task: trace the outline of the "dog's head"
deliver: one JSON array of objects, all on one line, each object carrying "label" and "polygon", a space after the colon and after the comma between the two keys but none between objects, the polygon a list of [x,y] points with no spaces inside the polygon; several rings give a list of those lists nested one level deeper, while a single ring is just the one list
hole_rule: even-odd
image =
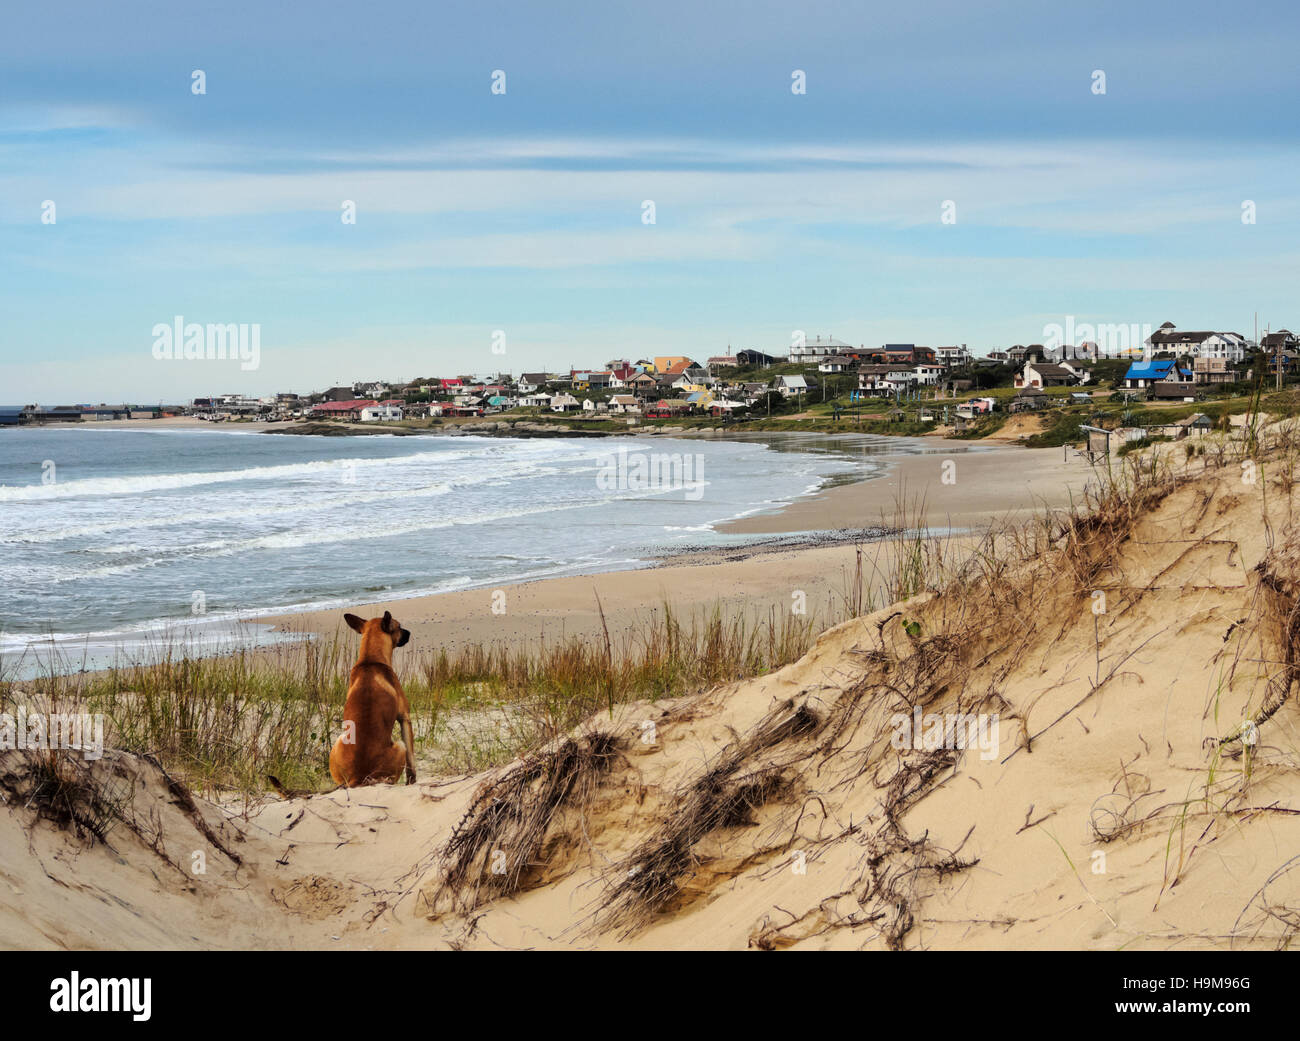
[{"label": "dog's head", "polygon": [[350,613],[344,615],[345,622],[355,631],[365,636],[372,633],[381,633],[390,639],[394,648],[403,646],[407,644],[411,635],[409,631],[403,628],[392,615],[386,610],[382,618],[363,619]]}]

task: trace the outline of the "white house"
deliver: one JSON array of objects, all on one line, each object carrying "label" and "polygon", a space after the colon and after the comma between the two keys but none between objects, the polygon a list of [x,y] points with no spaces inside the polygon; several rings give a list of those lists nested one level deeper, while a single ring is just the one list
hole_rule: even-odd
[{"label": "white house", "polygon": [[913,373],[917,383],[926,386],[935,386],[940,382],[946,370],[943,365],[922,363],[915,366]]},{"label": "white house", "polygon": [[1056,364],[1031,360],[1026,362],[1024,368],[1014,379],[1014,386],[1018,389],[1029,387],[1042,389],[1051,386],[1069,386],[1088,382],[1091,374],[1085,369],[1077,368],[1067,362]]},{"label": "white house", "polygon": [[1178,331],[1172,322],[1166,322],[1146,339],[1145,346],[1148,351],[1147,357],[1157,353],[1168,353],[1178,356],[1184,355],[1199,356],[1205,342],[1216,335],[1213,331]]},{"label": "white house", "polygon": [[776,378],[774,388],[785,397],[797,394],[806,393],[809,389],[807,382],[803,376],[791,375],[781,375]]},{"label": "white house", "polygon": [[832,335],[824,339],[819,336],[813,338],[804,338],[802,342],[791,345],[788,358],[792,362],[816,362],[832,356],[844,354],[853,350],[852,345],[836,340]]},{"label": "white house", "polygon": [[552,394],[544,393],[531,393],[525,394],[520,397],[520,405],[524,407],[530,407],[549,408],[552,401]]},{"label": "white house", "polygon": [[581,409],[582,405],[577,398],[570,394],[564,393],[560,393],[551,398],[549,408],[554,412],[561,412],[577,411]]},{"label": "white house", "polygon": [[360,418],[362,422],[397,421],[403,419],[403,413],[401,408],[397,406],[376,405],[361,409]]},{"label": "white house", "polygon": [[957,368],[966,366],[971,362],[972,357],[965,344],[959,346],[937,347],[933,348],[936,362],[945,368]]},{"label": "white house", "polygon": [[1234,332],[1216,332],[1200,343],[1199,350],[1192,352],[1193,357],[1219,359],[1232,364],[1243,362],[1248,354],[1245,338]]}]

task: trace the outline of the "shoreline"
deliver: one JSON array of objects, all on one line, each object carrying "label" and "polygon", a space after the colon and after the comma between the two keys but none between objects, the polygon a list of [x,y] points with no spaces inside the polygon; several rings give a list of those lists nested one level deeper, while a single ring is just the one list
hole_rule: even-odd
[{"label": "shoreline", "polygon": [[[954,547],[970,542],[987,530],[1023,521],[1039,510],[1063,508],[1078,497],[1093,470],[1081,461],[1063,462],[1061,450],[1000,447],[956,459],[956,482],[943,484],[943,458],[899,455],[882,475],[824,488],[776,509],[718,525],[720,533],[759,537],[731,545],[689,546],[651,558],[649,567],[601,571],[412,597],[361,602],[349,609],[356,613],[391,611],[412,633],[415,644],[436,642],[449,651],[464,646],[504,642],[513,645],[575,634],[595,638],[602,635],[602,611],[614,639],[634,637],[646,614],[667,602],[684,614],[719,608],[755,618],[790,609],[797,595],[811,611],[825,611],[846,597],[860,563],[870,593],[881,593],[879,577],[889,573],[898,544],[891,536],[917,522],[919,503],[924,503],[927,534]],[[260,616],[255,621],[274,625],[277,632],[299,632],[326,639],[343,630],[342,608]],[[992,475],[1006,473],[1011,462],[1018,462],[1021,481],[999,489]],[[907,523],[891,524],[889,512],[902,494],[915,504],[903,510]]]},{"label": "shoreline", "polygon": [[[344,632],[342,613],[376,614],[389,609],[412,632],[415,647],[454,649],[477,644],[519,645],[572,635],[596,637],[606,623],[615,641],[635,638],[651,614],[667,602],[683,617],[715,609],[756,618],[790,610],[797,597],[812,615],[829,618],[849,593],[856,569],[887,574],[897,530],[916,526],[923,503],[929,534],[950,540],[1027,517],[1034,510],[1067,506],[1093,472],[1083,461],[1063,462],[1060,449],[1028,449],[996,443],[955,442],[950,455],[939,445],[928,455],[871,455],[884,472],[857,472],[849,482],[830,480],[816,491],[713,526],[713,532],[737,540],[726,544],[689,544],[648,555],[630,566],[519,581],[483,582],[471,588],[371,600],[363,594],[345,606],[253,610],[230,621],[232,646],[209,656],[238,653],[236,632],[266,625],[269,640],[245,647],[261,656],[301,643],[292,637],[327,639]],[[113,425],[201,427],[208,425],[193,419],[116,421]],[[808,433],[809,437],[851,444],[860,435]],[[793,435],[755,433],[748,439],[785,440]],[[71,659],[84,639],[66,643]]]}]

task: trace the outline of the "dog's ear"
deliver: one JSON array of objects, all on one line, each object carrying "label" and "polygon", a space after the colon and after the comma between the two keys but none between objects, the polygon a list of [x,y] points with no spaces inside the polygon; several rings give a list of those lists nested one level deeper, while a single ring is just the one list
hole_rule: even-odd
[{"label": "dog's ear", "polygon": [[381,627],[386,634],[395,635],[400,628],[400,625],[394,621],[390,611],[385,611],[382,620]]},{"label": "dog's ear", "polygon": [[355,615],[349,613],[345,613],[344,620],[348,626],[358,633],[363,631],[365,620]]}]

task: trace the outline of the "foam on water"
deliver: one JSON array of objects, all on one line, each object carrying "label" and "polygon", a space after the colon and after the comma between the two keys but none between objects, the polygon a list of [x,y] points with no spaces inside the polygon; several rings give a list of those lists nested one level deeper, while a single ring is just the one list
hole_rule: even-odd
[{"label": "foam on water", "polygon": [[[182,625],[226,633],[240,619],[318,607],[335,607],[640,564],[687,535],[707,543],[722,520],[749,515],[817,489],[828,479],[876,472],[880,448],[909,450],[907,441],[860,438],[843,450],[775,451],[765,442],[687,441],[631,437],[602,440],[263,436],[223,430],[108,430],[89,428],[0,430],[0,658],[20,653],[34,642],[110,644]],[[608,488],[599,476],[619,450],[695,457],[690,481],[678,487]],[[197,621],[191,611],[199,599],[206,614]]]}]

